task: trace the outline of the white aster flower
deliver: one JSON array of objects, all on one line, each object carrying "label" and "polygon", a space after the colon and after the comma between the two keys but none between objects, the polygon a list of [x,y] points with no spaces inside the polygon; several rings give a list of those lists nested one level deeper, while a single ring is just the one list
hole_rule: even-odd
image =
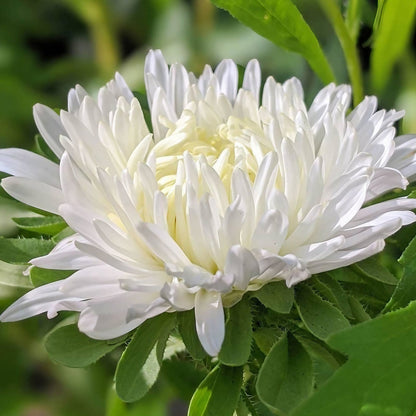
[{"label": "white aster flower", "polygon": [[293,78],[280,85],[271,76],[265,83],[260,103],[260,69],[257,60],[250,61],[245,72],[242,88],[238,89],[238,70],[233,60],[223,60],[214,71],[207,65],[199,79],[178,63],[168,67],[160,51],[151,51],[145,62],[145,79],[152,120],[153,133],[147,128],[140,105],[120,75],[100,90],[96,101],[79,86],[69,92],[68,110],[59,114],[38,103],[34,108],[34,117],[40,133],[60,160],[59,165],[26,150],[6,149],[0,151],[0,170],[14,175],[3,180],[3,186],[10,195],[27,204],[62,216],[76,233],[61,242],[46,256],[33,259],[30,263],[41,268],[78,270],[69,278],[34,289],[9,307],[0,317],[4,321],[20,320],[46,311],[51,318],[60,310],[80,311],[78,328],[92,338],[109,339],[125,334],[150,317],[166,312],[195,310],[197,333],[206,351],[213,356],[219,352],[224,336],[224,308],[233,305],[248,291],[254,291],[271,281],[285,280],[289,287],[317,273],[348,265],[383,250],[384,239],[415,219],[416,199],[398,198],[370,205],[366,202],[390,190],[408,186],[407,178],[416,174],[416,137],[395,137],[394,122],[403,116],[403,112],[376,110],[377,98],[369,96],[349,114],[350,87],[330,84],[318,94],[309,109],[305,105],[300,81]]}]

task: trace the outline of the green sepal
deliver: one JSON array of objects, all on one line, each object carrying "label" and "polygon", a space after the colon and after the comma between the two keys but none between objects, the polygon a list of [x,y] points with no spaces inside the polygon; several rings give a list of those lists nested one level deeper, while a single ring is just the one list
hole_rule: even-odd
[{"label": "green sepal", "polygon": [[191,400],[188,412],[188,416],[232,416],[238,404],[243,378],[243,367],[231,367],[220,364],[211,371],[198,387]]},{"label": "green sepal", "polygon": [[201,344],[196,331],[196,326],[195,315],[194,310],[188,310],[190,311],[178,312],[177,317],[178,327],[180,334],[188,352],[195,360],[200,360],[206,357],[207,355]]},{"label": "green sepal", "polygon": [[27,217],[13,218],[13,221],[17,224],[19,228],[24,230],[40,234],[45,234],[51,236],[57,234],[67,227],[66,222],[60,216],[52,215],[51,216],[39,217]]},{"label": "green sepal", "polygon": [[297,287],[295,302],[301,319],[308,331],[318,338],[325,341],[329,336],[339,331],[350,327],[350,323],[339,310],[327,301],[318,296],[311,288],[304,284]]},{"label": "green sepal", "polygon": [[225,337],[218,358],[223,363],[230,366],[239,366],[243,365],[247,362],[250,355],[252,339],[252,318],[250,310],[250,304],[248,296],[229,309],[229,314],[225,328]]},{"label": "green sepal", "polygon": [[272,282],[267,284],[257,291],[253,293],[253,296],[257,298],[263,305],[272,310],[278,313],[287,314],[290,312],[293,305],[294,299],[294,288],[287,288],[285,281],[280,281],[278,282]]},{"label": "green sepal", "polygon": [[49,240],[32,238],[6,238],[0,237],[0,260],[1,260],[7,263],[24,265],[29,263],[30,260],[34,258],[46,255],[52,250],[55,245],[53,241]]},{"label": "green sepal", "polygon": [[137,401],[145,395],[156,380],[160,369],[161,362],[163,358],[163,352],[169,333],[175,324],[175,314],[164,313],[153,318],[149,319],[139,326],[121,357],[118,363],[115,375],[115,381],[116,391],[118,395],[123,401],[130,402]]},{"label": "green sepal", "polygon": [[121,342],[114,344],[104,340],[95,340],[80,332],[77,326],[74,322],[74,318],[71,318],[60,323],[45,336],[44,343],[45,348],[52,359],[58,363],[70,367],[85,367],[94,363],[99,359],[116,348]]}]

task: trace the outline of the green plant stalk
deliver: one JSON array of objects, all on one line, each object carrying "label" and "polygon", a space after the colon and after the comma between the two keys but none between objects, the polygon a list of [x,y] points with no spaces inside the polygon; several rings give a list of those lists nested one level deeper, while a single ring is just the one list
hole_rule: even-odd
[{"label": "green plant stalk", "polygon": [[342,47],[346,61],[353,93],[353,102],[355,107],[363,98],[363,85],[361,65],[357,49],[353,40],[344,21],[341,13],[335,1],[333,0],[319,0],[320,6],[331,23]]},{"label": "green plant stalk", "polygon": [[79,16],[87,25],[90,31],[95,51],[96,61],[102,76],[105,78],[113,76],[119,61],[119,54],[115,32],[110,12],[104,0],[66,0],[66,2]]}]

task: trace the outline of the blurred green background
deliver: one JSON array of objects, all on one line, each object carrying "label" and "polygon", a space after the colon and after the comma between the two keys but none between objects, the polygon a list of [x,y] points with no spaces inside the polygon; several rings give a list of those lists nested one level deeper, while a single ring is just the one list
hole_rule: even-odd
[{"label": "blurred green background", "polygon": [[[55,108],[65,108],[67,91],[78,82],[93,94],[119,70],[133,90],[144,91],[143,74],[144,59],[149,48],[161,48],[168,62],[180,62],[196,73],[202,71],[205,62],[215,66],[222,58],[232,58],[243,67],[251,58],[260,60],[264,78],[272,74],[279,82],[296,75],[302,80],[308,103],[322,85],[303,59],[298,55],[284,51],[237,22],[226,13],[216,9],[206,0],[2,0],[0,11],[0,147],[19,147],[32,148],[36,129],[32,117],[32,107],[37,101]],[[195,368],[187,374],[189,388],[178,390],[175,386],[175,377],[184,377],[183,364],[163,369],[161,379],[146,398],[133,406],[126,406],[116,398],[111,385],[118,351],[88,369],[69,369],[52,363],[41,343],[42,336],[57,323],[41,317],[18,323],[0,324],[0,416],[71,416],[185,415],[187,402],[202,376]],[[406,118],[399,127],[402,133],[416,132],[416,49],[410,44],[385,89],[377,92],[381,108],[406,109]],[[344,59],[338,41],[325,17],[313,0],[300,0],[295,2],[316,34],[334,69],[338,82],[348,82]],[[25,268],[1,263],[0,268],[0,307],[1,311],[25,291],[17,286],[31,286],[21,273]],[[365,6],[360,34],[360,52],[365,78],[365,94],[372,94],[368,80],[368,60],[371,42],[371,30],[378,2],[369,0]],[[3,191],[0,195],[0,234],[11,236],[17,232],[10,217],[24,214],[25,207],[9,199]]]}]

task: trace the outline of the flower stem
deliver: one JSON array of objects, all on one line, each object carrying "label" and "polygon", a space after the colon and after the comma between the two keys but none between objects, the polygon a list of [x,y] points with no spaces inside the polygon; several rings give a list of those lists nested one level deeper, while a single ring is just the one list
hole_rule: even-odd
[{"label": "flower stem", "polygon": [[118,64],[119,58],[119,53],[114,26],[108,6],[104,0],[66,0],[66,2],[79,16],[87,25],[90,31],[95,50],[96,62],[102,76],[105,78],[112,76]]},{"label": "flower stem", "polygon": [[355,43],[352,38],[344,21],[341,13],[335,1],[333,0],[319,0],[319,3],[322,9],[331,23],[334,29],[343,50],[352,87],[353,93],[353,101],[355,106],[356,105],[363,100],[363,86],[361,65],[357,49]]}]

